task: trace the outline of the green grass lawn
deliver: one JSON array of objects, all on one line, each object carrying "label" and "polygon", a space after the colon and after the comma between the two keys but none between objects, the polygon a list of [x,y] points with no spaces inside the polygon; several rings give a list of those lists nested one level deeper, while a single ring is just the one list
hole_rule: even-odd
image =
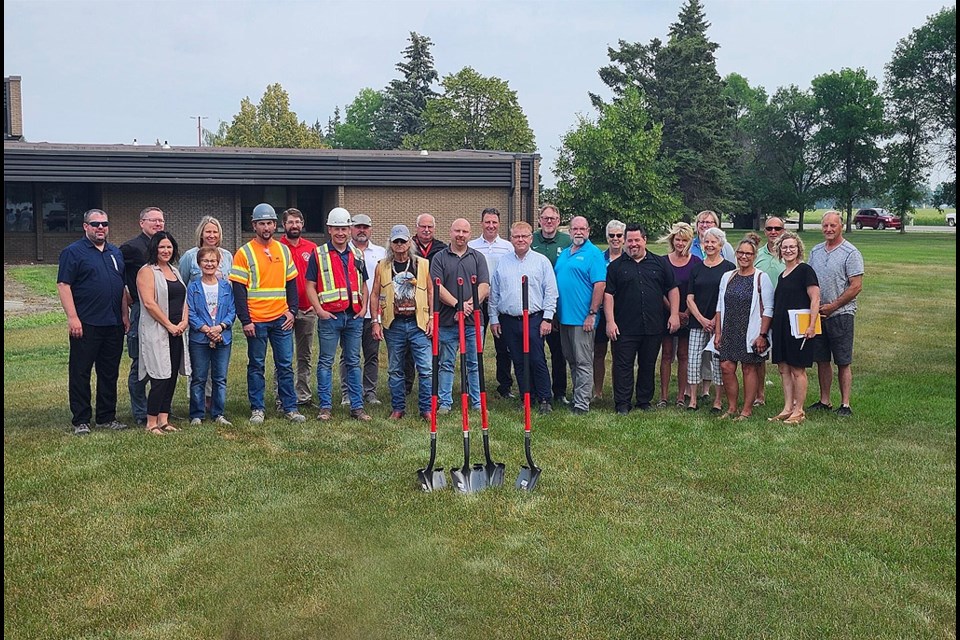
[{"label": "green grass lawn", "polygon": [[[533,453],[543,472],[535,493],[518,493],[512,485],[522,460],[522,414],[514,404],[497,398],[490,403],[493,456],[508,465],[505,487],[466,496],[447,491],[423,495],[415,489],[415,471],[427,462],[428,428],[412,418],[391,424],[386,406],[374,408],[370,423],[351,422],[337,405],[333,424],[292,425],[273,416],[259,429],[247,425],[244,340],[238,336],[230,369],[228,413],[236,427],[218,430],[209,423],[158,439],[137,430],[70,436],[66,386],[67,337],[62,313],[4,322],[4,635],[8,638],[399,638],[956,638],[956,235],[860,233],[852,237],[865,256],[866,272],[857,320],[852,419],[813,415],[801,426],[767,423],[783,399],[771,366],[767,404],[752,421],[732,423],[673,409],[616,417],[609,396],[585,417],[561,411],[534,419]],[[438,460],[446,469],[463,463],[458,415],[442,419]],[[54,296],[55,266],[29,273]],[[173,412],[186,416],[186,385],[180,381]],[[129,403],[121,390],[120,418],[129,419]],[[809,250],[821,234],[804,233]],[[810,403],[818,389],[811,371]]]}]

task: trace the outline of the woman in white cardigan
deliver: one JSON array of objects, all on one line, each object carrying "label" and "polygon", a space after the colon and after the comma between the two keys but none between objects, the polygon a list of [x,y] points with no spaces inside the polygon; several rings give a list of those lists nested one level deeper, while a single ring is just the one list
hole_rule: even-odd
[{"label": "woman in white cardigan", "polygon": [[[723,384],[728,403],[727,410],[721,417],[744,421],[751,416],[754,401],[758,393],[760,363],[766,359],[771,344],[768,333],[773,314],[774,289],[768,275],[754,267],[759,241],[748,236],[738,244],[735,254],[737,270],[725,273],[721,279],[715,326],[714,345],[720,355]],[[738,363],[742,365],[744,396],[742,410],[738,410],[739,387],[736,372]]]}]

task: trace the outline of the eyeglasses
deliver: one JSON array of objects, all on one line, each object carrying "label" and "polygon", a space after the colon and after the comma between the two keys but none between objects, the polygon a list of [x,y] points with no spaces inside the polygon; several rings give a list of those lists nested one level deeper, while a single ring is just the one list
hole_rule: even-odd
[{"label": "eyeglasses", "polygon": [[622,238],[624,234],[622,233],[610,233],[609,235],[608,233],[608,238]]},{"label": "eyeglasses", "polygon": [[764,230],[772,232],[775,231],[783,231],[785,227],[781,226],[766,226]]},{"label": "eyeglasses", "polygon": [[220,260],[212,259],[205,259],[200,261],[201,264],[214,265],[218,264]]},{"label": "eyeglasses", "polygon": [[736,251],[736,255],[739,257],[751,257],[755,255],[755,253],[753,252]]},{"label": "eyeglasses", "polygon": [[700,226],[707,225],[715,225],[714,221],[710,220],[701,220],[696,223]]},{"label": "eyeglasses", "polygon": [[108,227],[110,222],[106,221],[92,221],[87,223],[85,223],[89,226],[97,228],[102,227]]},{"label": "eyeglasses", "polygon": [[406,239],[399,238],[392,240],[393,245],[394,244],[404,244],[408,242],[408,240]]},{"label": "eyeglasses", "polygon": [[510,237],[513,239],[526,239],[532,237],[532,234],[514,234]]},{"label": "eyeglasses", "polygon": [[155,223],[153,224],[159,223],[161,224],[165,222],[163,218],[145,218],[141,220],[142,222]]},{"label": "eyeglasses", "polygon": [[553,216],[541,216],[540,219],[544,221],[559,221],[560,219],[559,217]]}]

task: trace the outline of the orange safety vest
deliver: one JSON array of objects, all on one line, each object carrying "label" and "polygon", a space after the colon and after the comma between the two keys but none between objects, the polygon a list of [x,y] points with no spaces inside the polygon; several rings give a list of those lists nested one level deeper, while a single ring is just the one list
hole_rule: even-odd
[{"label": "orange safety vest", "polygon": [[288,310],[285,287],[287,282],[296,278],[298,273],[288,247],[272,239],[266,247],[254,241],[249,242],[238,249],[235,255],[229,279],[247,287],[248,297],[248,308],[252,322],[270,322],[281,316]]},{"label": "orange safety vest", "polygon": [[[317,293],[323,309],[332,313],[342,312],[350,306],[355,314],[360,312],[362,307],[361,292],[362,283],[360,270],[357,269],[357,264],[363,264],[363,255],[356,247],[347,246],[354,260],[347,260],[347,273],[343,268],[343,261],[337,252],[331,252],[329,243],[324,243],[315,250],[318,271],[317,280]],[[347,292],[347,287],[348,277],[351,284],[349,298]]]}]

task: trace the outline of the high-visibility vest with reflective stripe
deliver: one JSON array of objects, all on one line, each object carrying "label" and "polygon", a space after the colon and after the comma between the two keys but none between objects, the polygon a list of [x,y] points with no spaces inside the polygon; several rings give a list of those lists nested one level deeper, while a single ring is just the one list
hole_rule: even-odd
[{"label": "high-visibility vest with reflective stripe", "polygon": [[[353,246],[347,246],[353,260],[347,260],[347,270],[345,274],[343,267],[343,261],[338,253],[330,251],[329,243],[320,246],[315,250],[317,265],[317,291],[319,299],[324,310],[334,313],[342,311],[350,307],[357,313],[361,310],[361,289],[363,285],[360,272],[357,268],[357,264],[363,264],[363,254]],[[351,283],[349,298],[347,291],[347,277]]]},{"label": "high-visibility vest with reflective stripe", "polygon": [[247,305],[252,322],[268,322],[276,319],[288,310],[286,295],[286,283],[296,278],[298,273],[288,247],[273,240],[265,247],[254,241],[244,244],[236,253],[230,275],[230,280],[247,286]]}]

